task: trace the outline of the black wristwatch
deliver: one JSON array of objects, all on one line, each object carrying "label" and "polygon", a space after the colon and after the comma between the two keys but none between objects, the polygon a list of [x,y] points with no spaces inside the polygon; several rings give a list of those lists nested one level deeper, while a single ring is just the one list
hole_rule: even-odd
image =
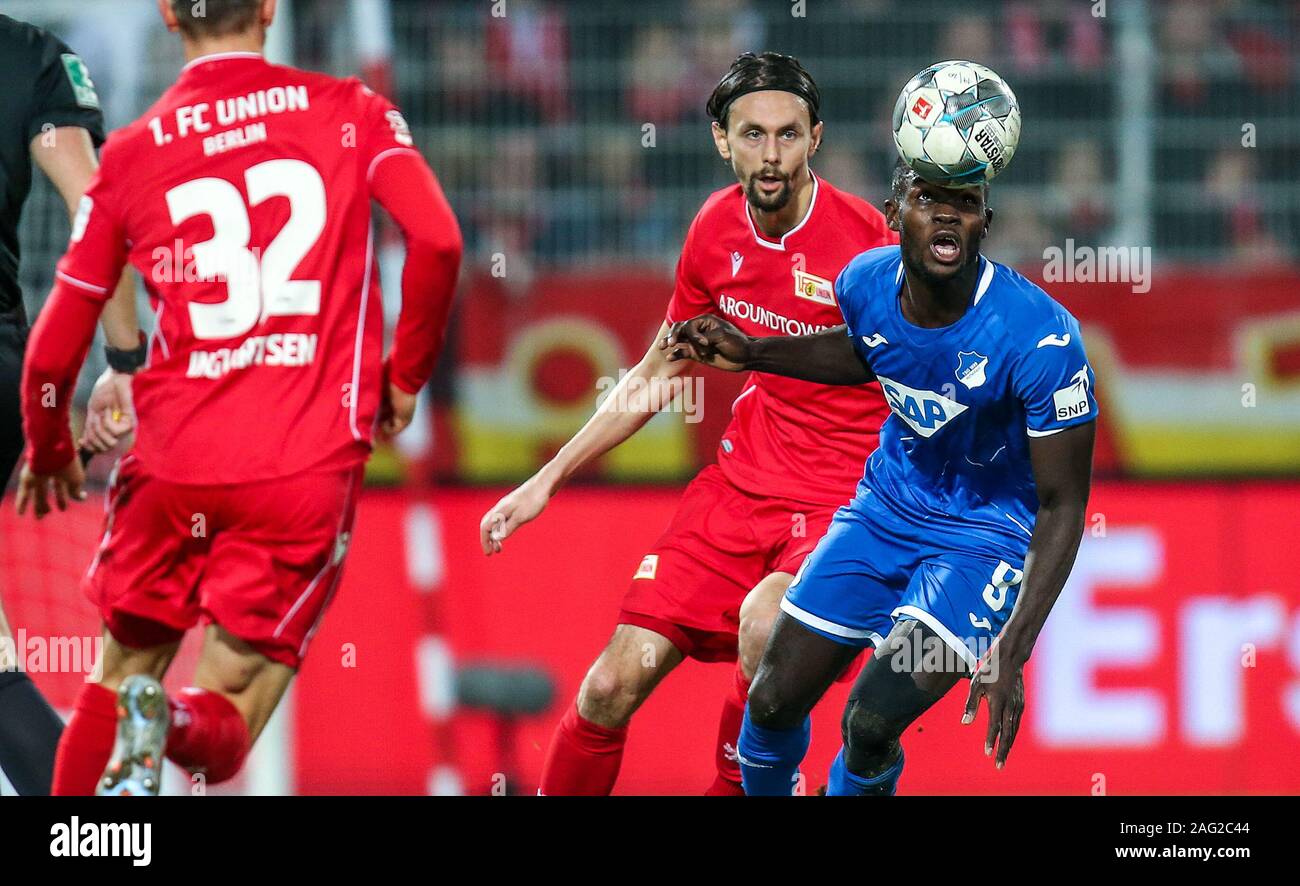
[{"label": "black wristwatch", "polygon": [[139,343],[136,348],[127,350],[114,348],[110,345],[105,346],[104,351],[106,359],[110,367],[116,372],[128,374],[133,374],[145,364],[148,352],[147,339],[144,333],[139,332]]}]

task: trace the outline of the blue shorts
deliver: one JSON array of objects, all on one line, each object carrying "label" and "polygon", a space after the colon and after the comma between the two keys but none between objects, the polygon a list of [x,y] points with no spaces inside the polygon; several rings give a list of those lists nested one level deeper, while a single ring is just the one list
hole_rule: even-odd
[{"label": "blue shorts", "polygon": [[879,507],[864,507],[844,506],[837,511],[825,536],[804,562],[781,603],[781,609],[809,629],[832,640],[852,646],[880,645],[897,620],[917,620],[931,629],[972,669],[1000,632],[1011,613],[1023,575],[1023,559],[1013,563],[1000,558],[953,552],[954,537],[939,539]]}]

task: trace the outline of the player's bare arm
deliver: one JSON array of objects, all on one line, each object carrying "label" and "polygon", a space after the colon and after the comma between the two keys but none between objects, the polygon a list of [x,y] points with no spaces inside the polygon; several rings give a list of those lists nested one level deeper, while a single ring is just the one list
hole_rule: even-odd
[{"label": "player's bare arm", "polygon": [[659,347],[666,353],[668,362],[690,360],[728,371],[760,371],[827,385],[859,385],[872,381],[874,376],[854,348],[843,324],[820,332],[798,336],[749,336],[724,319],[710,315],[703,315],[674,325],[670,333],[662,338]]},{"label": "player's bare arm", "polygon": [[1084,529],[1089,492],[1096,422],[1089,422],[1051,435],[1029,438],[1029,449],[1039,506],[1027,555],[1022,587],[1009,620],[983,660],[972,682],[962,723],[973,722],[981,697],[988,700],[989,722],[985,745],[986,754],[996,753],[996,767],[1003,767],[1018,731],[1025,703],[1023,669],[1047,618],[1073,567]]},{"label": "player's bare arm", "polygon": [[96,453],[108,452],[134,429],[135,422],[132,386],[134,371],[142,366],[144,357],[143,338],[139,333],[136,306],[134,277],[129,266],[123,272],[113,295],[105,305],[100,319],[107,346],[126,362],[122,371],[110,364],[96,381],[87,404],[85,422],[78,446]]},{"label": "player's bare arm", "polygon": [[[74,229],[81,200],[98,164],[90,134],[81,127],[69,126],[56,128],[33,139],[30,148],[33,159],[54,185],[64,202]],[[85,427],[79,444],[95,452],[109,451],[133,428],[130,374],[108,369],[97,382],[88,405]],[[123,352],[134,351],[139,345],[139,331],[136,310],[134,281],[129,268],[124,270],[118,284],[101,317],[101,323],[108,346]]]},{"label": "player's bare arm", "polygon": [[672,360],[661,346],[670,329],[665,321],[643,358],[623,377],[580,430],[534,475],[495,504],[483,517],[480,524],[480,541],[484,553],[489,556],[502,550],[502,543],[520,526],[536,518],[556,492],[581,468],[631,437],[657,412],[672,401],[676,388],[667,382],[686,371],[690,364],[684,360]]},{"label": "player's bare arm", "polygon": [[[39,136],[31,143],[31,155],[36,163],[48,177],[62,197],[74,227],[82,198],[98,166],[93,144],[87,131],[79,127],[57,127],[52,133]],[[122,351],[137,348],[139,330],[135,304],[134,283],[129,268],[124,271],[111,299],[105,307],[101,320],[107,344]]]}]

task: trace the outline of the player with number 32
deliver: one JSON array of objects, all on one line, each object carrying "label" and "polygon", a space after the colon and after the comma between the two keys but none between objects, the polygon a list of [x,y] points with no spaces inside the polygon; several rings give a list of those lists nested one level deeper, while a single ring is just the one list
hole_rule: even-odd
[{"label": "player with number 32", "polygon": [[[292,678],[339,581],[364,464],[376,425],[393,434],[407,425],[440,350],[463,247],[455,218],[398,110],[361,83],[269,64],[261,53],[275,0],[228,0],[197,16],[189,2],[159,3],[169,30],[180,31],[188,61],[177,80],[139,120],[112,135],[84,199],[49,300],[34,329],[23,381],[24,421],[30,445],[19,496],[44,514],[50,487],[62,499],[80,487],[81,469],[69,430],[68,405],[100,311],[127,261],[144,276],[155,315],[146,366],[132,381],[137,428],[134,446],[114,470],[101,544],[83,583],[108,632],[101,679],[84,687],[57,754],[54,794],[157,793],[161,754],[213,783],[233,776]],[[387,360],[371,218],[372,197],[394,218],[406,240],[401,312]],[[168,700],[158,682],[185,631],[202,621],[207,627],[195,684]]]}]

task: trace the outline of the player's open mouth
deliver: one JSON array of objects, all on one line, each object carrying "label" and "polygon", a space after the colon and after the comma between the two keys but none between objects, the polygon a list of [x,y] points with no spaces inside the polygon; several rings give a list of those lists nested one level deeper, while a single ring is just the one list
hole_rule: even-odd
[{"label": "player's open mouth", "polygon": [[934,236],[930,242],[930,249],[934,257],[943,264],[951,264],[957,262],[961,255],[961,242],[955,234],[947,232],[943,232]]},{"label": "player's open mouth", "polygon": [[759,189],[766,193],[775,193],[779,191],[785,183],[785,179],[780,176],[761,175],[755,178]]}]

